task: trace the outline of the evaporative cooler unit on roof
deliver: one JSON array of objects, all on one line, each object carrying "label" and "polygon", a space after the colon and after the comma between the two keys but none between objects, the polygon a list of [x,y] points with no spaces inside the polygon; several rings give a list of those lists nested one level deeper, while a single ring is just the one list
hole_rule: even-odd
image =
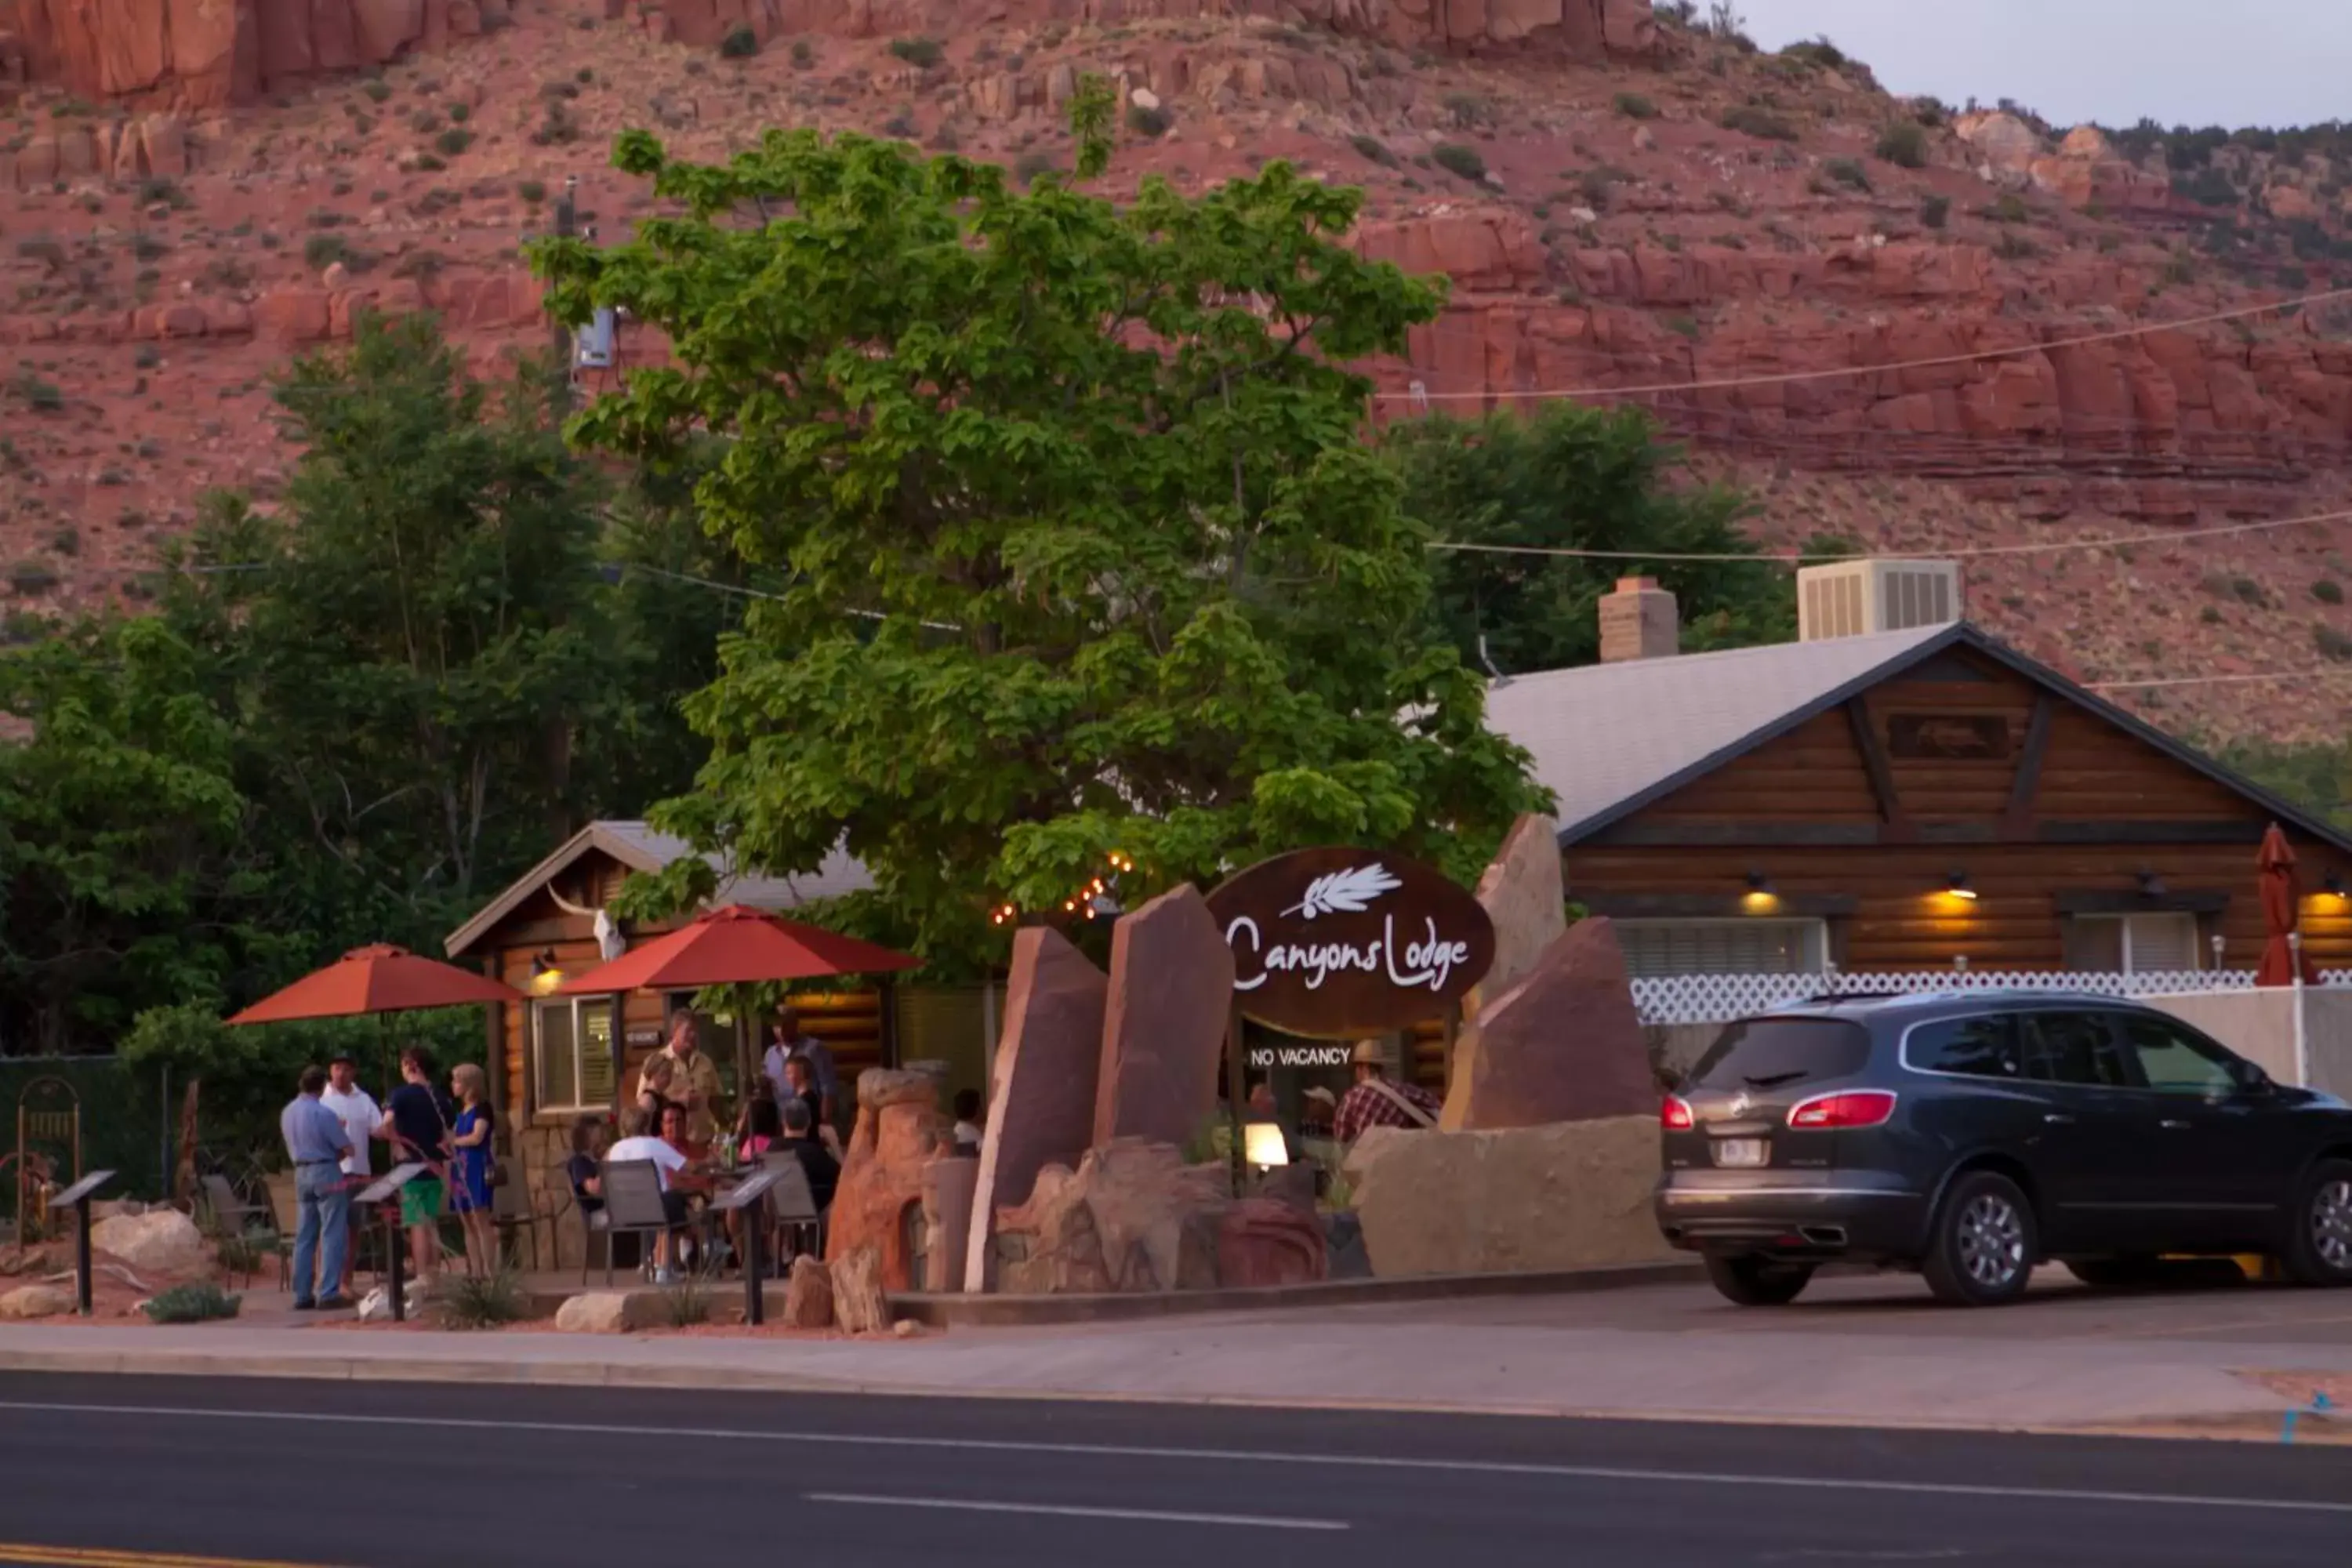
[{"label": "evaporative cooler unit on roof", "polygon": [[1960,567],[1954,561],[1865,559],[1801,568],[1798,574],[1800,640],[1807,641],[1895,632],[1948,624],[1961,618]]}]

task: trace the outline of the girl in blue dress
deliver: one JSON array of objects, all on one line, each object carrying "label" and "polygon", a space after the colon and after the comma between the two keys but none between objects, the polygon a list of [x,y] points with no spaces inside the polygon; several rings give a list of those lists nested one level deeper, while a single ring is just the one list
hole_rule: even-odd
[{"label": "girl in blue dress", "polygon": [[460,1107],[451,1140],[454,1151],[449,1186],[451,1211],[460,1216],[466,1241],[468,1272],[481,1277],[495,1272],[498,1258],[491,1194],[495,1113],[488,1100],[486,1074],[478,1065],[467,1063],[452,1069],[452,1091]]}]

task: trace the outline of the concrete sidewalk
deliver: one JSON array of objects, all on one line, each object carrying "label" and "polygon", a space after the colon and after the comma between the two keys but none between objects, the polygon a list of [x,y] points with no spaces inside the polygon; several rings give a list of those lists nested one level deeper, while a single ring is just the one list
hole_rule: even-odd
[{"label": "concrete sidewalk", "polygon": [[1685,1287],[1659,1287],[1654,1313],[1620,1291],[1607,1310],[1578,1301],[1340,1308],[1316,1318],[1292,1312],[1023,1329],[961,1329],[900,1341],[272,1328],[234,1323],[178,1328],[38,1323],[0,1327],[0,1370],[159,1373],[1160,1401],[1999,1429],[2115,1428],[2274,1415],[2297,1403],[2241,1374],[2260,1371],[2317,1377],[2352,1373],[2352,1342],[2300,1339],[2252,1321],[2244,1337],[2176,1339],[2141,1335],[2036,1337],[2036,1306],[1961,1316],[1860,1304],[1870,1332],[1757,1314],[1714,1317],[1696,1331],[1674,1314],[1696,1311]]}]

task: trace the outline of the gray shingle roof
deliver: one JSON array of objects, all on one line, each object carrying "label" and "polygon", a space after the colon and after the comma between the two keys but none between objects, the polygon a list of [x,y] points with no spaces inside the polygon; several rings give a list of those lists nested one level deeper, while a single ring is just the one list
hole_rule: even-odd
[{"label": "gray shingle roof", "polygon": [[1793,721],[1955,631],[1949,624],[1902,632],[1602,664],[1508,678],[1487,689],[1487,724],[1533,753],[1535,777],[1556,795],[1563,840],[1579,837],[1751,745],[1777,725]]},{"label": "gray shingle roof", "polygon": [[[593,821],[506,889],[445,941],[445,950],[452,958],[468,950],[503,919],[590,848],[601,849],[635,871],[656,872],[694,851],[687,840],[657,832],[641,819]],[[713,904],[740,903],[770,910],[790,910],[810,902],[870,888],[872,879],[862,865],[837,845],[812,873],[792,876],[735,875],[720,858],[707,857],[719,876]]]}]

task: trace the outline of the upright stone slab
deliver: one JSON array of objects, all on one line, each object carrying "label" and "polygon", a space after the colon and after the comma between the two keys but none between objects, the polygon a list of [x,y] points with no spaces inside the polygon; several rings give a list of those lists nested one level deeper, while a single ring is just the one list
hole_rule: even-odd
[{"label": "upright stone slab", "polygon": [[966,1251],[964,1289],[976,1292],[989,1289],[990,1244],[997,1210],[1027,1202],[1040,1171],[1052,1163],[1074,1166],[1090,1143],[1100,1068],[1108,986],[1106,976],[1057,932],[1046,927],[1029,927],[1016,932],[1009,972],[1003,1026],[996,1052]]},{"label": "upright stone slab", "polygon": [[1533,970],[1515,986],[1494,996],[1457,1042],[1452,1085],[1440,1123],[1444,1131],[1488,1131],[1654,1112],[1659,1094],[1632,994],[1624,958],[1609,920],[1596,916],[1580,921],[1549,945]]},{"label": "upright stone slab", "polygon": [[922,1211],[929,1236],[921,1289],[930,1292],[957,1292],[963,1288],[979,1160],[951,1153],[932,1159],[922,1171]]},{"label": "upright stone slab", "polygon": [[1093,1114],[1093,1143],[1099,1147],[1121,1137],[1136,1137],[1182,1146],[1214,1115],[1234,977],[1233,956],[1202,896],[1187,883],[1148,901],[1120,920],[1114,930],[1099,1081]]},{"label": "upright stone slab", "polygon": [[1558,823],[1548,815],[1522,814],[1480,879],[1475,895],[1492,921],[1496,935],[1496,958],[1481,983],[1464,1001],[1465,1020],[1475,1019],[1485,1002],[1504,993],[1532,971],[1545,951],[1566,931],[1564,884],[1558,842]]}]

